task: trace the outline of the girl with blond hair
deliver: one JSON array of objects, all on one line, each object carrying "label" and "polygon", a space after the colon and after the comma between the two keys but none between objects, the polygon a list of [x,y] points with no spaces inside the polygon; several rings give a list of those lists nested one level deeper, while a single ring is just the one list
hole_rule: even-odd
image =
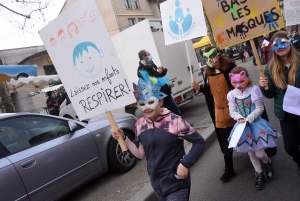
[{"label": "girl with blond hair", "polygon": [[[283,102],[287,87],[290,85],[300,89],[300,54],[296,52],[290,41],[288,37],[288,33],[284,31],[279,31],[275,33],[271,39],[272,49],[273,53],[273,57],[268,64],[264,72],[266,78],[261,77],[259,82],[261,91],[264,96],[269,99],[274,98],[274,109],[275,115],[279,118],[284,142],[284,146],[287,153],[292,157],[294,162],[298,165],[297,171],[300,177],[300,153],[299,149],[300,133],[300,116],[293,114],[287,112],[283,110]],[[267,85],[269,88],[268,90],[264,90]]]}]

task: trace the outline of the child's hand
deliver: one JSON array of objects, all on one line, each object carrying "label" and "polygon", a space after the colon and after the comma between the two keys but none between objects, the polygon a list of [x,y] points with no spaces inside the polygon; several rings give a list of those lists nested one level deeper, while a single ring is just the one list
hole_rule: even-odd
[{"label": "child's hand", "polygon": [[244,123],[245,121],[246,120],[242,118],[237,120],[239,123]]},{"label": "child's hand", "polygon": [[118,128],[117,132],[116,132],[112,130],[111,129],[112,137],[117,140],[119,139],[119,135],[120,136],[124,139],[125,136],[123,130]]},{"label": "child's hand", "polygon": [[178,165],[177,171],[177,175],[179,179],[186,179],[188,176],[189,172],[188,168],[184,167],[181,163]]}]

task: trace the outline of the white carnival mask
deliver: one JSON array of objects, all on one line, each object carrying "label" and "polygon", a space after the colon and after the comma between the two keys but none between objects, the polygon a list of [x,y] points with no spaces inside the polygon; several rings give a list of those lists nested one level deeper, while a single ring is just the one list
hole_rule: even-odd
[{"label": "white carnival mask", "polygon": [[141,111],[143,112],[144,111],[147,109],[152,109],[156,108],[157,104],[158,106],[159,101],[156,97],[152,96],[150,98],[145,101],[139,100],[137,103],[137,108]]}]

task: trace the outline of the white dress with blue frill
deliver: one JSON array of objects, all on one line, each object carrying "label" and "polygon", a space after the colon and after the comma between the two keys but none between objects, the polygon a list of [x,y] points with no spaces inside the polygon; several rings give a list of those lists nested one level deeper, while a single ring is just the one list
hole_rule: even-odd
[{"label": "white dress with blue frill", "polygon": [[[280,135],[273,127],[269,122],[261,118],[260,114],[261,115],[264,109],[262,95],[260,89],[256,86],[249,86],[242,92],[237,89],[230,91],[227,96],[229,103],[230,111],[230,115],[233,119],[237,120],[241,118],[246,119],[249,123],[249,125],[245,127],[245,129],[235,149],[239,152],[255,151],[264,148],[275,147],[277,139]],[[233,133],[236,127],[239,123],[237,122],[233,128],[229,137],[228,140],[230,142]]]}]

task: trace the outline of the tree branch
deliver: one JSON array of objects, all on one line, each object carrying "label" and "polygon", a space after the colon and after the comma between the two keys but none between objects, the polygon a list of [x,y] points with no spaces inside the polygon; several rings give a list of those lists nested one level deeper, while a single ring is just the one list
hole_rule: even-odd
[{"label": "tree branch", "polygon": [[29,19],[30,17],[30,15],[25,15],[21,13],[15,11],[11,9],[0,3],[0,6],[10,11],[11,12],[12,12],[16,14],[24,17]]},{"label": "tree branch", "polygon": [[32,1],[20,0],[16,0],[17,3],[40,3],[38,4],[42,3],[37,1]]}]

